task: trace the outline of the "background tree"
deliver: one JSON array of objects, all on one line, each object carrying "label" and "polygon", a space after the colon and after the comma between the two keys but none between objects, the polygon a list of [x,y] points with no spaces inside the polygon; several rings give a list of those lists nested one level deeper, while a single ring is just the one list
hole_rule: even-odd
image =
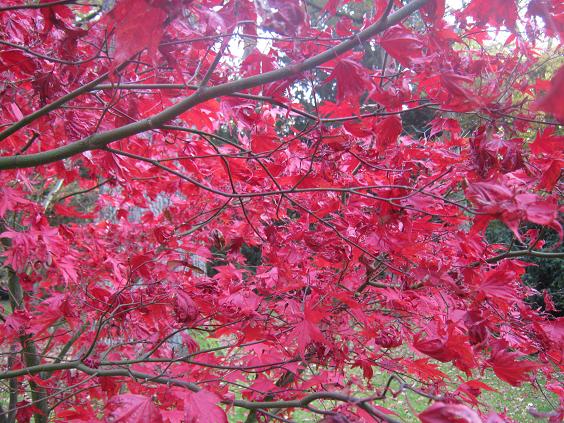
[{"label": "background tree", "polygon": [[[489,388],[479,377],[490,369],[501,382],[516,386],[529,382],[543,394],[554,393],[561,400],[531,414],[559,421],[563,418],[562,391],[557,378],[562,367],[563,323],[549,294],[543,296],[545,308],[532,307],[526,299],[538,293],[521,281],[530,260],[562,259],[561,188],[564,70],[560,60],[563,10],[558,0],[478,0],[452,5],[443,0],[383,1],[220,0],[4,1],[0,7],[0,205],[3,283],[10,299],[0,314],[1,421],[217,422],[228,421],[300,421],[307,414],[326,422],[399,421],[400,404],[388,406],[386,399],[408,391],[430,400],[427,408],[416,416],[423,422],[511,421],[481,399]],[[488,238],[495,225],[502,225],[512,236]],[[374,372],[386,372],[384,384],[375,383]],[[548,63],[555,72],[541,76]]]}]

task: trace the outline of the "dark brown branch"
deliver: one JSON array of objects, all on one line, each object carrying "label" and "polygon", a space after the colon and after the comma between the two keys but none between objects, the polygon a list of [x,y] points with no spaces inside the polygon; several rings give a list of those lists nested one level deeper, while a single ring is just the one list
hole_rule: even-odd
[{"label": "dark brown branch", "polygon": [[70,197],[87,193],[92,191],[106,184],[111,181],[112,181],[112,178],[108,178],[99,183],[92,187],[87,189],[81,190],[64,195],[56,199],[55,202],[59,202],[65,200],[65,199]]},{"label": "dark brown branch", "polygon": [[62,64],[67,65],[71,65],[76,66],[87,63],[99,57],[100,50],[92,57],[76,61],[65,60],[45,55],[37,52],[27,47],[9,42],[0,39],[0,45],[4,45],[9,46],[16,49],[22,50],[31,55],[45,60],[50,62]]}]

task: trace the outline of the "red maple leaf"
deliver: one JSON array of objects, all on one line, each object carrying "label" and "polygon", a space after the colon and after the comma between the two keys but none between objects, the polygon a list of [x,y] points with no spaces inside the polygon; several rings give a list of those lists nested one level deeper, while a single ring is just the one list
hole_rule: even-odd
[{"label": "red maple leaf", "polygon": [[148,47],[150,57],[154,57],[163,34],[163,24],[166,17],[166,13],[161,8],[153,7],[144,0],[120,0],[108,16],[109,23],[109,27],[114,29],[116,42],[114,58],[114,67],[128,60],[136,53]]},{"label": "red maple leaf", "polygon": [[542,98],[538,99],[534,105],[535,109],[541,110],[552,115],[562,122],[564,122],[564,64],[556,72],[550,82],[550,89]]},{"label": "red maple leaf", "polygon": [[185,420],[186,423],[203,423],[208,422],[227,423],[228,421],[224,410],[220,407],[218,405],[220,398],[215,394],[206,390],[202,390],[196,393],[191,393],[187,395],[184,402]]},{"label": "red maple leaf", "polygon": [[499,268],[486,273],[483,280],[478,287],[478,292],[482,294],[482,298],[494,298],[506,302],[515,301],[518,297],[518,295],[513,284],[517,276],[514,272],[507,271],[503,269]]},{"label": "red maple leaf", "polygon": [[329,82],[336,79],[337,85],[337,102],[340,103],[346,100],[353,102],[359,102],[359,96],[365,92],[371,85],[366,70],[358,62],[348,59],[343,59],[338,61],[329,77],[324,82]]},{"label": "red maple leaf", "polygon": [[473,0],[464,11],[464,15],[470,16],[474,17],[478,24],[482,24],[487,23],[498,27],[504,25],[510,29],[514,29],[518,16],[517,5],[515,0]]},{"label": "red maple leaf", "polygon": [[130,394],[123,394],[112,397],[109,401],[106,409],[107,417],[107,421],[114,423],[162,423],[162,418],[161,413],[150,398],[144,395]]},{"label": "red maple leaf", "polygon": [[524,356],[518,353],[500,350],[493,353],[491,357],[488,361],[496,375],[501,379],[514,386],[520,386],[523,382],[531,380],[531,372],[542,367],[540,364],[527,360]]},{"label": "red maple leaf", "polygon": [[482,421],[478,415],[472,410],[466,406],[461,404],[452,404],[440,402],[437,402],[418,415],[419,418],[422,423],[482,423]]},{"label": "red maple leaf", "polygon": [[385,49],[387,53],[395,59],[401,64],[406,67],[411,67],[414,61],[424,58],[425,52],[425,45],[421,39],[415,34],[409,31],[404,26],[396,25],[385,31],[380,39],[380,45]]},{"label": "red maple leaf", "polygon": [[422,16],[426,21],[431,22],[436,22],[442,19],[445,12],[445,0],[431,0],[426,3],[421,9]]}]

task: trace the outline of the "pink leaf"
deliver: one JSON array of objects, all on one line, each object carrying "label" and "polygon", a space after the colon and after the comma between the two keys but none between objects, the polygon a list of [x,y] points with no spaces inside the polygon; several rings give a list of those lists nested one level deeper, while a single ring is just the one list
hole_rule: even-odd
[{"label": "pink leaf", "polygon": [[163,33],[162,25],[166,17],[166,13],[162,9],[154,7],[149,4],[144,0],[120,0],[109,15],[109,20],[115,31],[116,35],[116,46],[115,59],[118,64],[122,63],[129,59],[136,53],[145,48],[149,48],[149,55],[154,56],[156,52]]},{"label": "pink leaf", "polygon": [[499,378],[514,386],[520,386],[522,383],[531,379],[530,373],[535,370],[541,367],[541,365],[527,360],[517,360],[523,357],[519,353],[504,351],[503,350],[493,353],[489,361],[488,361],[495,373]]},{"label": "pink leaf", "polygon": [[223,409],[217,405],[220,401],[220,398],[215,394],[206,390],[202,390],[196,393],[192,393],[187,396],[184,403],[185,417],[185,423],[205,423],[209,422],[226,423],[228,422],[227,417]]},{"label": "pink leaf", "polygon": [[564,122],[564,65],[560,67],[551,80],[549,90],[542,98],[538,99],[534,105],[535,109],[541,110],[556,117],[559,121]]},{"label": "pink leaf", "polygon": [[414,60],[423,58],[424,52],[424,45],[421,39],[415,34],[409,31],[402,26],[396,25],[385,31],[380,40],[380,45],[385,49],[387,53],[395,59],[401,64],[406,67],[410,67]]},{"label": "pink leaf", "polygon": [[108,403],[106,411],[110,411],[106,419],[108,423],[162,423],[162,418],[161,413],[150,398],[144,395],[130,394],[123,394],[112,397]]},{"label": "pink leaf", "polygon": [[365,92],[370,85],[367,72],[358,62],[348,59],[343,59],[338,61],[331,74],[326,80],[325,83],[336,79],[337,83],[337,102],[340,103],[346,100],[358,102],[358,97]]},{"label": "pink leaf", "polygon": [[441,402],[437,402],[418,415],[419,418],[422,423],[483,423],[478,415],[478,414],[466,406],[459,404],[450,404]]}]

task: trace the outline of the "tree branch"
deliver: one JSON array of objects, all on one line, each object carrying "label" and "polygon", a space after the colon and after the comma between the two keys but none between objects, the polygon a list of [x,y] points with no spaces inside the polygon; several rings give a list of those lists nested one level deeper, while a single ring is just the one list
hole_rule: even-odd
[{"label": "tree branch", "polygon": [[[33,167],[58,161],[86,151],[102,148],[115,141],[134,135],[157,128],[195,106],[208,100],[266,84],[272,82],[289,78],[320,65],[339,56],[407,17],[427,3],[430,0],[414,0],[388,17],[384,17],[355,36],[331,48],[300,63],[293,64],[280,69],[249,77],[200,90],[178,103],[151,117],[108,131],[91,135],[79,141],[41,153],[22,156],[0,157],[0,170]],[[29,119],[36,112],[9,128],[0,135],[5,137],[28,123]],[[78,89],[82,92],[92,89],[94,81]],[[106,75],[97,79],[97,83]]]},{"label": "tree branch", "polygon": [[564,252],[548,252],[529,250],[517,250],[513,251],[509,251],[505,253],[486,259],[486,263],[495,263],[506,258],[511,258],[528,256],[535,257],[551,259],[558,258],[564,258]]},{"label": "tree branch", "polygon": [[[49,407],[46,398],[46,392],[44,388],[40,386],[34,381],[30,380],[29,385],[32,400],[37,404],[37,410],[34,414],[35,423],[48,423]],[[19,338],[22,345],[22,358],[26,366],[33,367],[39,366],[39,356],[34,342],[27,335],[23,335]],[[9,286],[10,300],[13,311],[14,310],[23,308],[23,291],[16,274],[12,269],[9,269]]]}]

